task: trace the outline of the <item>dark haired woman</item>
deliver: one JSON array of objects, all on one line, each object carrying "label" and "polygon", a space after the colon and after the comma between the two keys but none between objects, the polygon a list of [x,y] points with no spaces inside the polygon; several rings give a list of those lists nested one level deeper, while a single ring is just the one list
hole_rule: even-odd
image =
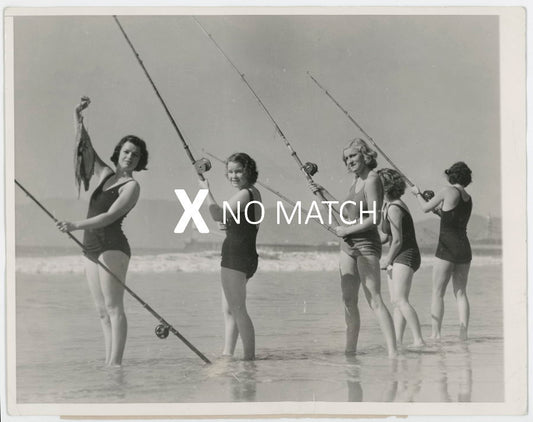
[{"label": "dark haired woman", "polygon": [[139,197],[140,189],[138,182],[133,179],[132,175],[134,171],[146,170],[148,155],[145,142],[132,135],[122,138],[115,148],[111,160],[115,165],[115,171],[105,164],[96,153],[84,128],[82,112],[89,104],[90,100],[84,96],[75,111],[78,130],[84,131],[84,149],[89,151],[94,163],[91,167],[91,174],[86,174],[86,183],[93,173],[99,183],[91,196],[87,218],[76,222],[60,221],[56,224],[62,232],[84,230],[84,254],[87,258],[85,270],[90,290],[94,299],[104,334],[106,355],[105,363],[109,366],[121,366],[127,335],[127,323],[123,303],[124,287],[95,262],[99,261],[106,265],[124,284],[131,254],[129,244],[122,230],[122,221],[135,205]]},{"label": "dark haired woman", "polygon": [[472,210],[472,199],[465,189],[472,181],[471,170],[464,162],[457,162],[445,171],[450,186],[444,188],[437,193],[430,201],[426,202],[420,193],[419,187],[413,186],[412,191],[416,196],[422,209],[426,213],[435,209],[441,208],[441,218],[439,240],[436,255],[436,261],[433,271],[432,320],[432,338],[440,340],[444,308],[443,298],[448,284],[451,277],[458,308],[460,327],[460,338],[465,341],[468,336],[468,329],[470,308],[466,292],[466,288],[472,255],[466,229]]},{"label": "dark haired woman", "polygon": [[[258,173],[255,161],[245,153],[234,153],[226,160],[226,176],[233,187],[237,189],[237,193],[226,202],[236,219],[227,211],[227,217],[225,222],[223,208],[219,206],[210,191],[208,197],[209,209],[213,220],[226,223],[226,236],[222,248],[221,272],[222,290],[222,306],[225,324],[225,338],[223,356],[233,356],[239,334],[243,343],[244,355],[244,360],[255,360],[255,335],[254,328],[246,307],[246,284],[256,271],[258,263],[258,257],[256,249],[256,239],[259,226],[258,222],[262,219],[261,195],[254,185],[257,179]],[[200,182],[200,188],[209,189],[209,184],[206,180]]]},{"label": "dark haired woman", "polygon": [[416,312],[409,302],[408,298],[410,291],[413,276],[420,266],[421,262],[420,254],[416,239],[413,221],[407,205],[400,198],[405,193],[406,184],[403,178],[396,170],[386,168],[377,171],[383,185],[385,201],[383,208],[381,229],[385,236],[382,240],[390,242],[389,251],[380,268],[387,271],[390,296],[394,307],[393,316],[397,344],[402,344],[406,321],[412,332],[414,342],[412,346],[419,347],[424,345],[418,317]]},{"label": "dark haired woman", "polygon": [[[363,139],[353,139],[343,150],[342,158],[346,167],[354,176],[354,181],[351,186],[345,204],[349,204],[342,209],[344,219],[353,223],[335,227],[336,235],[342,238],[339,265],[340,269],[342,294],[345,310],[345,318],[347,326],[346,337],[346,354],[356,354],[360,323],[360,318],[358,306],[359,288],[361,284],[369,305],[375,314],[385,338],[389,357],[395,357],[397,352],[395,339],[394,328],[391,316],[383,301],[381,294],[381,281],[379,260],[381,255],[381,241],[377,228],[380,221],[380,215],[383,199],[383,190],[380,178],[374,170],[377,166],[376,158],[378,154],[369,147]],[[322,190],[327,200],[336,200],[329,192],[319,185],[311,185],[314,191]],[[367,216],[360,220],[360,216],[367,212]],[[375,219],[370,216],[371,209],[375,215]],[[351,200],[355,205],[347,203]]]}]

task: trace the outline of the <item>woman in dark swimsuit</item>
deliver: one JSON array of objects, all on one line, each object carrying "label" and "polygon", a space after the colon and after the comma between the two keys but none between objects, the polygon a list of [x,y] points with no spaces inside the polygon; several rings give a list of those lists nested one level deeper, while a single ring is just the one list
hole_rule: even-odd
[{"label": "woman in dark swimsuit", "polygon": [[[209,210],[214,220],[226,223],[226,238],[222,246],[221,277],[223,291],[222,298],[222,303],[225,325],[225,339],[223,355],[228,356],[233,356],[238,336],[241,336],[244,352],[244,360],[255,360],[255,334],[253,324],[248,314],[246,306],[246,285],[257,269],[258,259],[256,248],[256,238],[259,225],[258,221],[262,220],[260,203],[261,199],[260,192],[254,187],[258,174],[255,161],[245,153],[237,153],[230,156],[227,161],[227,177],[230,182],[238,191],[227,203],[231,213],[226,208],[226,221],[224,222],[224,211],[216,202],[210,191],[208,196]],[[210,189],[207,181],[200,181],[200,188]]]},{"label": "woman in dark swimsuit", "polygon": [[386,168],[377,171],[383,185],[385,200],[383,208],[381,229],[384,235],[381,239],[385,242],[390,241],[389,250],[381,265],[381,269],[387,271],[390,296],[394,308],[393,317],[397,344],[402,344],[402,341],[406,323],[411,329],[414,341],[412,346],[424,346],[418,317],[416,312],[409,302],[408,298],[414,273],[420,268],[421,258],[416,239],[413,221],[407,205],[400,199],[405,191],[406,183],[400,174],[395,170]]},{"label": "woman in dark swimsuit", "polygon": [[465,341],[468,336],[468,328],[470,308],[466,292],[466,288],[472,255],[466,229],[472,210],[472,199],[465,189],[472,181],[471,170],[464,162],[457,162],[445,171],[450,186],[444,188],[435,195],[430,201],[426,202],[420,193],[419,187],[413,186],[412,191],[416,196],[424,212],[428,212],[440,208],[441,214],[439,241],[436,253],[436,261],[433,271],[433,291],[431,312],[432,316],[432,338],[440,340],[444,308],[443,298],[448,284],[451,277],[458,307],[460,327],[460,338]]},{"label": "woman in dark swimsuit", "polygon": [[[385,339],[389,357],[394,358],[397,353],[393,321],[381,295],[381,279],[379,261],[381,254],[381,242],[377,227],[380,222],[381,209],[383,200],[383,188],[380,178],[374,170],[377,166],[377,153],[370,148],[364,140],[355,138],[343,150],[343,161],[348,171],[355,176],[344,204],[350,204],[340,209],[347,224],[335,227],[336,234],[341,238],[341,250],[339,262],[342,296],[345,310],[346,332],[346,354],[356,354],[360,325],[360,318],[358,304],[359,289],[361,285],[369,305],[376,316]],[[337,201],[324,187],[311,183],[312,192],[321,191],[327,200]],[[377,217],[373,219],[369,214],[372,209]],[[361,213],[367,213],[361,221]],[[346,201],[352,201],[355,205]]]},{"label": "woman in dark swimsuit", "polygon": [[[90,290],[93,297],[104,333],[106,358],[105,363],[109,366],[121,366],[127,334],[127,323],[123,303],[124,287],[95,262],[98,260],[108,267],[121,281],[125,282],[131,253],[129,245],[121,227],[122,221],[138,200],[140,189],[139,184],[132,177],[132,172],[146,169],[148,154],[144,141],[132,135],[124,137],[117,145],[111,158],[116,167],[115,173],[102,161],[94,151],[87,134],[85,141],[85,147],[90,149],[94,160],[94,172],[98,185],[91,196],[87,218],[76,222],[60,221],[56,224],[63,233],[78,230],[84,230],[84,254],[87,258],[85,270]],[[84,97],[80,105],[76,106],[76,122],[79,127],[83,125],[82,111],[89,105],[89,99]]]}]

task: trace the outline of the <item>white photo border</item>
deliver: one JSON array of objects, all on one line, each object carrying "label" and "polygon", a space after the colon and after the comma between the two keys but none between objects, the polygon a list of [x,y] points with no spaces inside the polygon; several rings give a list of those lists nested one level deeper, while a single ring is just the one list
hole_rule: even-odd
[{"label": "white photo border", "polygon": [[[4,11],[5,76],[5,187],[6,245],[6,310],[7,396],[8,412],[12,415],[140,416],[222,417],[226,418],[247,416],[266,417],[353,417],[357,415],[502,415],[525,414],[527,407],[527,311],[526,164],[526,64],[525,9],[517,7],[400,7],[307,7],[303,8],[261,7],[251,9],[247,7],[215,8],[198,7],[156,8],[152,7],[118,8],[69,8],[9,8]],[[16,402],[16,376],[14,254],[14,148],[13,17],[28,15],[144,15],[162,14],[220,14],[303,14],[426,15],[431,14],[498,15],[500,20],[501,173],[503,236],[503,280],[521,280],[514,289],[503,288],[504,300],[504,319],[505,401],[501,403],[360,403],[294,402],[258,403],[174,403],[96,404],[20,404]]]}]

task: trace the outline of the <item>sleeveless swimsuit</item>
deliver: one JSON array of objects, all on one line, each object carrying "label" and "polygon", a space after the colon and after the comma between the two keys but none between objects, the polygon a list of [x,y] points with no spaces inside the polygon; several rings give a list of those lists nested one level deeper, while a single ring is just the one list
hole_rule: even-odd
[{"label": "sleeveless swimsuit", "polygon": [[[131,257],[130,247],[121,227],[123,219],[126,217],[127,213],[126,214],[105,227],[93,229],[86,229],[84,232],[83,242],[84,248],[84,255],[92,261],[97,261],[98,257],[104,252],[110,250],[117,250],[121,251],[129,257]],[[104,179],[91,195],[87,217],[90,218],[108,211],[111,206],[119,196],[119,188],[125,184],[130,182],[130,180],[118,185],[104,191],[103,187],[106,181],[115,174],[111,173]]]},{"label": "sleeveless swimsuit", "polygon": [[416,239],[414,224],[411,216],[409,212],[401,206],[397,204],[391,203],[389,207],[393,205],[399,208],[402,213],[401,221],[402,233],[402,242],[400,250],[397,254],[392,263],[398,263],[411,267],[415,273],[420,268],[421,258]]},{"label": "sleeveless swimsuit", "polygon": [[[374,256],[381,257],[382,248],[377,226],[374,226],[365,231],[349,235],[341,240],[341,250],[350,256],[354,258],[362,256]],[[352,183],[347,199],[356,203],[356,205],[348,204],[344,207],[345,214],[344,216],[345,220],[358,220],[355,224],[359,224],[360,210],[361,205],[364,211],[368,211],[369,209],[364,190],[364,184],[359,192],[355,192],[355,187],[356,183]]]},{"label": "sleeveless swimsuit", "polygon": [[[258,266],[258,255],[256,249],[256,240],[258,229],[258,225],[249,223],[246,219],[244,209],[240,214],[240,223],[237,223],[230,214],[226,222],[226,237],[223,243],[221,255],[222,254],[221,267],[232,269],[245,273],[247,279],[251,278],[256,271]],[[255,222],[255,206],[253,203],[248,209],[250,214],[248,219]],[[250,196],[250,201],[253,201],[253,194],[251,189],[247,189]]]},{"label": "sleeveless swimsuit", "polygon": [[455,208],[447,211],[442,211],[441,219],[439,240],[437,250],[435,256],[439,258],[453,263],[460,264],[471,262],[472,254],[469,240],[467,236],[466,229],[472,210],[472,199],[463,200],[461,191],[457,188],[459,192],[459,201]]}]

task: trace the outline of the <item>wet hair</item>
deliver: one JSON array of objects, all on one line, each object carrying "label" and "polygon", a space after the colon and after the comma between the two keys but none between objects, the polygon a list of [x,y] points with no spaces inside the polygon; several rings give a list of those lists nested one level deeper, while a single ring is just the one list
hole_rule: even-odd
[{"label": "wet hair", "polygon": [[242,153],[235,153],[229,156],[226,162],[226,167],[229,162],[235,162],[241,164],[243,167],[243,173],[247,180],[250,185],[254,185],[258,177],[258,173],[257,166],[255,160],[251,158],[248,154],[240,152]]},{"label": "wet hair", "polygon": [[463,162],[455,162],[450,168],[445,170],[449,183],[454,184],[458,183],[464,187],[468,186],[472,181],[471,171],[469,167]]},{"label": "wet hair", "polygon": [[343,154],[342,158],[345,165],[346,165],[346,159],[344,156],[344,151],[351,148],[354,148],[362,154],[364,159],[365,165],[371,170],[377,167],[377,159],[376,161],[377,153],[370,148],[364,140],[359,138],[355,138],[348,143],[343,150]]},{"label": "wet hair", "polygon": [[393,169],[388,168],[384,168],[377,171],[378,175],[379,175],[382,182],[384,191],[390,199],[394,200],[400,198],[404,194],[406,187],[406,183],[404,179],[399,172]]},{"label": "wet hair", "polygon": [[123,146],[127,141],[139,148],[140,152],[140,156],[139,161],[134,171],[147,170],[148,154],[146,143],[141,139],[133,135],[127,135],[120,140],[115,147],[114,151],[110,159],[116,165],[117,165],[120,152]]}]

